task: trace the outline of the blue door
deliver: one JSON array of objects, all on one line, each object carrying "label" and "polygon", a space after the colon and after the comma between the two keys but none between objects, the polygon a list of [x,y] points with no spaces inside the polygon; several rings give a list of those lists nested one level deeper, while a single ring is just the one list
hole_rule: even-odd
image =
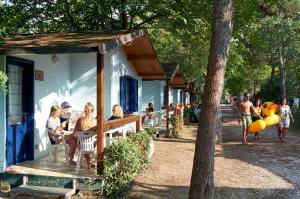
[{"label": "blue door", "polygon": [[34,160],[34,128],[33,116],[34,112],[33,109],[34,105],[33,94],[34,86],[33,88],[34,77],[33,73],[34,73],[33,67],[34,65],[32,61],[22,59],[8,56],[6,59],[6,69],[8,77],[9,78],[7,87],[8,89],[6,105],[6,111],[7,115],[6,120],[6,166],[13,165],[22,162],[26,160]]}]

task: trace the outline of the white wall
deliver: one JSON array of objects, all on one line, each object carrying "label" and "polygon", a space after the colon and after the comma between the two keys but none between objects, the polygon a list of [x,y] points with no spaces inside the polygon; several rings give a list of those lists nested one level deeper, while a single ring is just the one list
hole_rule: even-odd
[{"label": "white wall", "polygon": [[154,110],[156,111],[160,111],[162,106],[163,106],[163,88],[161,85],[161,81],[157,80],[155,81],[142,81],[142,102],[141,109],[145,111],[148,106],[148,102],[149,104],[151,102],[154,106]]},{"label": "white wall", "polygon": [[[0,172],[2,172],[4,171],[5,161],[5,155],[6,147],[5,149],[6,137],[5,119],[6,117],[6,108],[5,104],[6,98],[1,89],[0,92],[0,114],[1,112],[0,121],[0,138],[1,136],[0,143]],[[5,56],[1,55],[0,56],[0,71],[5,71]]]},{"label": "white wall", "polygon": [[180,103],[180,89],[172,89],[173,93],[173,103],[176,104]]},{"label": "white wall", "polygon": [[[59,64],[52,64],[51,59],[52,55],[28,55],[14,56],[34,61],[34,69],[44,71],[44,81],[39,81],[35,80],[34,85],[34,100],[35,128],[34,137],[35,159],[47,155],[49,148],[49,141],[45,126],[52,105],[59,105],[64,101],[69,101],[73,110],[83,111],[84,106],[87,102],[91,102],[96,108],[96,53],[87,53],[85,54],[57,54],[59,60]],[[119,85],[119,77],[123,75],[128,75],[138,80],[138,112],[141,113],[142,89],[142,81],[132,66],[127,60],[126,55],[121,47],[104,55],[104,104],[104,115],[107,120],[111,114],[111,109],[113,104],[120,104]],[[0,91],[0,112],[4,113],[0,119],[0,137],[5,138],[5,98]],[[0,173],[4,166],[3,161],[5,157],[5,139],[0,140]],[[2,61],[4,56],[0,56],[0,70]]]},{"label": "white wall", "polygon": [[49,145],[49,141],[47,133],[45,127],[48,116],[49,118],[50,109],[52,105],[60,105],[62,101],[70,101],[70,54],[57,54],[59,61],[56,65],[51,62],[52,54],[48,54],[46,55],[27,55],[15,56],[34,61],[34,70],[40,70],[44,71],[44,81],[34,81],[34,108],[35,130],[34,134],[35,152],[35,158],[38,158],[48,154],[47,149]]},{"label": "white wall", "polygon": [[[71,77],[71,99],[70,103],[73,110],[83,111],[84,106],[87,102],[91,102],[96,108],[96,64],[96,53],[89,53],[87,54],[72,54],[71,57],[72,68]],[[112,51],[104,55],[104,116],[107,120],[111,115],[111,109],[114,104],[120,104],[120,97],[119,80],[120,76],[125,75],[131,76],[139,81],[139,87],[138,91],[139,99],[139,110],[140,112],[141,98],[141,78],[137,74],[133,67],[127,60],[127,58],[122,48],[112,50]]]},{"label": "white wall", "polygon": [[[94,106],[96,111],[96,76],[97,68],[96,70],[97,65],[96,60],[97,53],[81,53],[79,54],[71,54],[71,96],[70,105],[72,106],[72,110],[79,111],[83,111],[84,107],[87,102],[91,102]],[[105,74],[104,76],[106,76],[106,72]]]},{"label": "white wall", "polygon": [[105,110],[105,118],[108,119],[108,118],[111,114],[111,109],[114,104],[120,104],[120,76],[128,75],[138,80],[138,114],[141,114],[142,96],[142,83],[141,78],[140,78],[130,62],[127,61],[127,58],[122,48],[118,48],[118,49],[113,50],[105,55],[104,57],[105,63],[104,61],[105,66],[110,66],[112,71],[111,70],[111,75],[109,80],[111,87],[110,91],[112,92],[106,96],[105,97],[105,102],[107,102],[105,105],[108,109]]}]

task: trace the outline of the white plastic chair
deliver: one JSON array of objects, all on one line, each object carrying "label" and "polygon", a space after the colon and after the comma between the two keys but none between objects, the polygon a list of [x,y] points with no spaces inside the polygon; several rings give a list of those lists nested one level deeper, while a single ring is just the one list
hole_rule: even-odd
[{"label": "white plastic chair", "polygon": [[152,112],[151,118],[147,116],[146,116],[143,126],[146,127],[152,127],[156,126],[157,122],[154,121],[156,121],[158,117],[157,117],[159,114],[159,112]]},{"label": "white plastic chair", "polygon": [[49,155],[49,161],[52,165],[53,163],[58,161],[57,156],[58,150],[60,146],[64,147],[65,153],[65,159],[67,164],[69,161],[69,146],[65,141],[63,135],[62,136],[62,142],[58,144],[57,144],[52,145],[51,143],[51,147]]},{"label": "white plastic chair", "polygon": [[79,169],[80,168],[82,159],[84,154],[96,154],[96,149],[94,145],[94,143],[95,139],[93,138],[96,134],[96,132],[92,131],[80,131],[79,134],[79,138],[80,148],[79,153],[77,158],[76,173],[78,173]]}]

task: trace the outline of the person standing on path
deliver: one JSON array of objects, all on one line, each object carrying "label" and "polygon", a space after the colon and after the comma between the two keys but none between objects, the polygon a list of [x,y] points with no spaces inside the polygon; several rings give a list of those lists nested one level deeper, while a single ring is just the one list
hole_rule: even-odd
[{"label": "person standing on path", "polygon": [[255,110],[251,101],[249,101],[250,96],[249,93],[245,93],[244,96],[243,100],[241,103],[240,108],[240,112],[241,116],[239,117],[238,118],[238,123],[240,126],[240,118],[242,121],[243,134],[242,132],[243,140],[243,142],[246,144],[248,144],[247,140],[248,132],[248,128],[249,126],[252,122],[251,114],[251,110],[252,110],[254,114],[258,115],[258,114]]},{"label": "person standing on path", "polygon": [[[260,119],[263,119],[261,115],[262,108],[261,101],[261,100],[257,98],[254,103],[253,109],[254,109],[256,113],[253,112],[252,117],[252,122],[254,122]],[[259,136],[258,132],[253,133],[255,134],[255,139],[258,140],[259,140]]]},{"label": "person standing on path", "polygon": [[279,138],[281,142],[285,142],[285,140],[288,127],[289,129],[290,123],[290,119],[294,124],[294,119],[289,105],[287,105],[287,101],[286,98],[283,98],[281,101],[281,103],[278,108],[278,112],[281,118],[281,120],[278,127]]}]

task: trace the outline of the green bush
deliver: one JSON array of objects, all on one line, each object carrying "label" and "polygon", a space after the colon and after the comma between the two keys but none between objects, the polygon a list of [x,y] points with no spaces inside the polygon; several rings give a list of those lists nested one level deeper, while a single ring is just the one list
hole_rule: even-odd
[{"label": "green bush", "polygon": [[172,126],[172,134],[174,138],[178,138],[179,131],[181,119],[181,115],[179,114],[177,115],[172,115],[170,118],[170,123]]},{"label": "green bush", "polygon": [[300,109],[299,107],[295,105],[295,106],[292,107],[292,113],[295,120],[295,122],[291,125],[294,127],[298,129],[300,129]]},{"label": "green bush", "polygon": [[137,133],[134,133],[130,134],[129,138],[132,142],[136,144],[137,146],[141,151],[146,159],[145,158],[145,162],[147,162],[147,150],[149,143],[152,138],[152,137],[151,133],[154,131],[150,130],[145,130]]},{"label": "green bush", "polygon": [[3,92],[5,95],[7,91],[6,85],[8,78],[6,74],[4,72],[0,71],[0,88]]},{"label": "green bush", "polygon": [[184,113],[183,115],[185,124],[188,125],[192,122],[193,122],[194,118],[193,120],[194,114],[194,108],[190,107],[184,109]]},{"label": "green bush", "polygon": [[120,196],[122,192],[130,186],[134,180],[134,178],[141,169],[146,165],[147,161],[147,150],[151,137],[147,132],[143,131],[141,132],[133,133],[126,139],[119,139],[115,141],[112,145],[104,150],[104,172],[103,177],[105,181],[104,194],[108,197],[112,197],[112,198]]}]

